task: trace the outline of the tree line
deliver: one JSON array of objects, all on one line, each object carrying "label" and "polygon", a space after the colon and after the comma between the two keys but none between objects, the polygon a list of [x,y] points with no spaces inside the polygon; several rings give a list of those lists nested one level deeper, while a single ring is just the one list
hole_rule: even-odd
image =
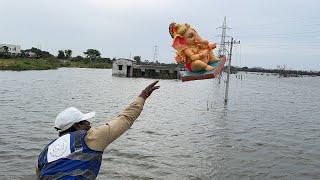
[{"label": "tree line", "polygon": [[[9,48],[6,46],[2,46],[4,47],[0,47],[0,58],[18,58],[16,57],[23,58],[34,58],[39,59],[39,58],[43,59],[50,58],[54,58],[55,56],[48,52],[49,51],[44,51],[38,48],[33,47],[29,49],[21,50],[22,51],[18,54],[12,54],[9,52]],[[68,49],[66,50],[58,50],[58,55],[55,57],[58,59],[64,60],[79,61],[84,61],[88,60],[91,61],[108,61],[112,62],[110,58],[102,58],[101,55],[100,51],[95,49],[87,49],[84,53],[83,51],[84,57],[80,56],[72,57],[72,50]]]},{"label": "tree line", "polygon": [[60,50],[59,49],[57,58],[59,59],[72,60],[79,61],[87,59],[87,60],[94,61],[103,59],[107,59],[106,58],[102,58],[101,55],[100,51],[95,49],[88,49],[84,52],[82,53],[86,56],[84,57],[80,56],[72,57],[72,50],[68,49],[66,50]]},{"label": "tree line", "polygon": [[[72,55],[73,51],[69,49],[63,50],[58,50],[58,55],[56,56],[53,55],[47,51],[44,51],[38,48],[33,47],[29,49],[21,50],[21,51],[18,55],[14,54],[10,54],[9,49],[7,46],[2,46],[4,47],[0,47],[0,58],[18,58],[16,57],[23,58],[30,58],[41,59],[54,58],[62,60],[73,61],[79,61],[100,62],[104,62],[111,63],[116,59],[115,57],[111,59],[109,58],[105,58],[101,57],[101,54],[99,50],[93,49],[87,49],[84,53],[83,51],[84,56],[78,56],[80,55],[73,57]],[[133,60],[135,60],[137,64],[164,64],[166,63],[161,63],[157,61],[153,62],[148,60],[141,61],[141,56],[135,56],[134,55]],[[174,63],[169,64],[172,65],[176,63]]]},{"label": "tree line", "polygon": [[[267,73],[279,74],[280,77],[295,77],[304,75],[313,76],[320,76],[320,71],[311,71],[295,70],[291,70],[287,69],[286,65],[281,65],[283,66],[277,66],[277,68],[275,69],[268,69],[256,67],[250,68],[246,66],[242,67],[231,66],[230,69],[231,73],[236,73],[239,71],[248,72]],[[225,65],[225,70],[226,72],[227,68]]]}]

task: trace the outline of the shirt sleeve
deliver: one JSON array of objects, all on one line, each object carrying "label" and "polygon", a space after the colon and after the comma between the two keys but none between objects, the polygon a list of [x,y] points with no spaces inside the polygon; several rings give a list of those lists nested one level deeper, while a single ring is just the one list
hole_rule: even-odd
[{"label": "shirt sleeve", "polygon": [[85,141],[88,147],[91,149],[99,151],[103,151],[106,147],[130,128],[133,123],[139,116],[142,110],[145,102],[145,99],[141,97],[137,97],[134,102],[131,103],[123,112],[119,114],[116,118],[104,125],[99,126],[95,128],[91,128],[88,132]]}]

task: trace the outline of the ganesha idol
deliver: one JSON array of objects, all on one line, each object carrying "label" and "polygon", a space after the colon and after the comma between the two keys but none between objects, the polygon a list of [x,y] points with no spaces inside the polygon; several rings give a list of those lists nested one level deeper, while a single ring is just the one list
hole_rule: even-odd
[{"label": "ganesha idol", "polygon": [[188,24],[181,24],[171,23],[169,27],[169,31],[172,38],[173,38],[173,42],[172,46],[176,51],[176,55],[175,60],[179,63],[185,64],[187,70],[194,72],[203,70],[208,71],[214,70],[214,67],[209,65],[210,63],[215,61],[219,61],[220,59],[216,57],[213,53],[213,49],[217,48],[216,47],[216,43],[212,44],[206,40],[202,39],[196,31]]}]

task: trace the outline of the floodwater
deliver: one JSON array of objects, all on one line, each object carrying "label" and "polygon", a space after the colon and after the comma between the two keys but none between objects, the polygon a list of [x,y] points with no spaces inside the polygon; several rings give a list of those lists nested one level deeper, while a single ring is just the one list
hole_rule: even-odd
[{"label": "floodwater", "polygon": [[[207,80],[187,82],[183,83],[177,80],[160,80],[159,84],[161,88],[148,99],[139,118],[128,131],[105,150],[102,166],[98,179],[287,179],[320,179],[320,77],[280,78],[272,75],[242,74],[242,80],[232,75],[229,94],[229,104],[224,107],[224,82],[218,85],[218,80]],[[7,71],[0,71],[0,179],[21,179],[32,178],[38,154],[46,144],[58,136],[53,127],[54,119],[59,112],[68,107],[73,106],[84,112],[96,111],[93,126],[108,122],[124,109],[140,92],[144,87],[154,80],[149,79],[112,77],[111,70],[64,68],[56,70],[15,72]]]}]

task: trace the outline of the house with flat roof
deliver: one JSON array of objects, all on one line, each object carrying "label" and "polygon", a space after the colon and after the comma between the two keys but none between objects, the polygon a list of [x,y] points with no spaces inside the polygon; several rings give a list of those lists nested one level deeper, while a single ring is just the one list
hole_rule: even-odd
[{"label": "house with flat roof", "polygon": [[0,52],[2,52],[3,53],[7,51],[9,54],[13,55],[17,55],[21,53],[21,47],[20,45],[4,44],[0,44]]},{"label": "house with flat roof", "polygon": [[132,77],[133,71],[133,66],[136,64],[134,60],[127,59],[123,58],[119,58],[121,59],[118,59],[113,62],[112,75],[128,77]]}]

